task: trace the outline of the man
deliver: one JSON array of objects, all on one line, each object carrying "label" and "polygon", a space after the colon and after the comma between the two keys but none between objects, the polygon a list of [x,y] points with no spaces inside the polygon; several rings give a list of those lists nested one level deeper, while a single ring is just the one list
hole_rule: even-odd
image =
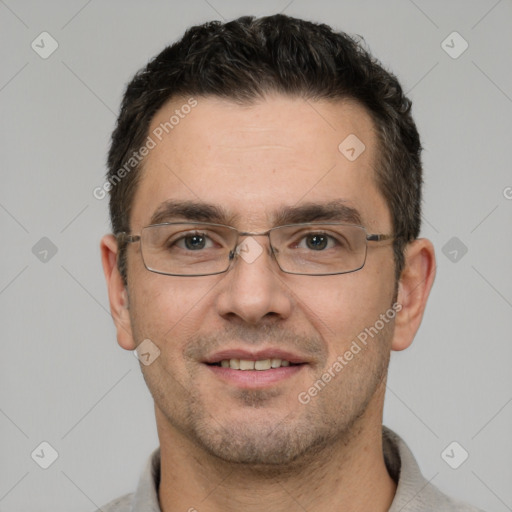
[{"label": "man", "polygon": [[423,478],[410,451],[398,436],[381,425],[389,351],[407,349],[418,329],[435,275],[435,255],[431,242],[419,238],[422,173],[419,136],[397,79],[385,70],[353,39],[327,27],[280,15],[257,19],[246,17],[224,24],[216,22],[190,28],[179,42],[167,48],[134,77],[126,91],[108,159],[108,183],[113,234],[104,237],[100,248],[119,345],[128,350],[137,349],[143,375],[154,399],[160,448],[153,453],[136,492],[109,503],[103,511],[380,511],[475,510],[443,495]]}]

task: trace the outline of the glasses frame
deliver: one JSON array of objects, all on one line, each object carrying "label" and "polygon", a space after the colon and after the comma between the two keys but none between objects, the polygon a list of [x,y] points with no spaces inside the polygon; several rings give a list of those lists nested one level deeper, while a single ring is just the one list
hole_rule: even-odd
[{"label": "glasses frame", "polygon": [[[237,255],[241,237],[267,236],[271,255],[281,271],[288,274],[314,276],[341,275],[356,272],[362,269],[366,263],[368,244],[367,242],[378,242],[397,239],[397,237],[391,234],[369,234],[365,227],[354,224],[338,222],[318,222],[287,224],[275,227],[263,232],[252,232],[240,231],[231,226],[216,223],[202,222],[167,222],[148,225],[143,227],[140,234],[130,234],[126,232],[120,232],[116,235],[117,244],[142,242],[142,231],[148,228],[173,225],[209,226],[216,227],[227,228],[236,234],[236,243],[233,249],[229,251],[227,268],[221,271],[204,274],[176,274],[159,271],[148,267],[144,258],[144,252],[141,246],[141,255],[145,268],[149,271],[157,274],[180,277],[198,277],[222,274],[230,270]],[[270,233],[276,229],[288,227],[300,227],[302,226],[342,226],[355,227],[362,230],[365,234],[365,256],[361,266],[353,270],[340,272],[333,272],[318,274],[286,271],[281,267],[270,239]]]}]

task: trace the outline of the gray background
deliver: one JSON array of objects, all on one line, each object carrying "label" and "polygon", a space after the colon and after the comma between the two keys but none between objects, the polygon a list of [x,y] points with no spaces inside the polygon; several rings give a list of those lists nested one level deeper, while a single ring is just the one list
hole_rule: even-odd
[{"label": "gray background", "polygon": [[[108,231],[107,201],[93,198],[93,189],[102,185],[109,139],[125,84],[137,69],[192,24],[247,14],[264,15],[278,12],[328,23],[347,32],[363,35],[373,53],[397,74],[414,102],[414,112],[424,143],[425,189],[423,234],[434,242],[438,259],[437,278],[421,329],[411,349],[392,356],[384,422],[403,436],[413,450],[427,479],[447,492],[489,511],[512,511],[512,441],[512,376],[511,372],[512,282],[511,262],[512,176],[510,161],[512,110],[512,0],[414,1],[259,1],[192,0],[186,1],[0,1],[1,109],[0,202],[1,248],[0,305],[2,332],[0,403],[0,511],[90,511],[114,497],[134,489],[145,460],[157,443],[152,403],[133,354],[117,347],[97,248],[102,234]],[[440,454],[455,440],[470,456],[458,469],[452,469]],[[37,36],[46,30],[58,43],[58,49],[45,60],[31,48],[32,40],[49,50],[50,42]],[[48,470],[36,464],[51,461],[49,448],[36,449],[46,440],[59,454]],[[459,463],[463,453],[459,447],[448,451],[451,464]],[[448,35],[456,31],[470,44],[458,58],[449,56],[462,50],[463,41]]]}]

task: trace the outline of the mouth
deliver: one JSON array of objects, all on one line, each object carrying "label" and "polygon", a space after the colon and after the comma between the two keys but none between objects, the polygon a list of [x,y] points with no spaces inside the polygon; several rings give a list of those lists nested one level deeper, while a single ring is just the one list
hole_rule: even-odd
[{"label": "mouth", "polygon": [[228,384],[247,389],[260,389],[270,387],[289,379],[310,364],[301,356],[279,350],[269,350],[253,353],[242,350],[226,350],[211,355],[204,363],[217,378]]},{"label": "mouth", "polygon": [[304,363],[292,363],[287,360],[283,360],[279,358],[271,358],[255,360],[232,358],[230,359],[224,359],[216,363],[211,363],[210,366],[215,366],[225,368],[229,368],[233,370],[248,371],[254,370],[259,371],[265,371],[282,367],[296,366]]}]

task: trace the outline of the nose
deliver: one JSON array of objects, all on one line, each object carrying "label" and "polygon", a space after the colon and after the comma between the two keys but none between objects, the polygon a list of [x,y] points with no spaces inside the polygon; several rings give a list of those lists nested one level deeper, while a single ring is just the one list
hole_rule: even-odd
[{"label": "nose", "polygon": [[235,258],[230,269],[222,282],[222,286],[216,303],[219,315],[232,321],[236,319],[245,323],[255,325],[263,321],[285,319],[290,316],[293,304],[293,297],[291,291],[284,282],[282,274],[276,262],[272,256],[268,242],[263,237],[258,240],[254,237],[250,236],[241,241],[236,251]]}]

